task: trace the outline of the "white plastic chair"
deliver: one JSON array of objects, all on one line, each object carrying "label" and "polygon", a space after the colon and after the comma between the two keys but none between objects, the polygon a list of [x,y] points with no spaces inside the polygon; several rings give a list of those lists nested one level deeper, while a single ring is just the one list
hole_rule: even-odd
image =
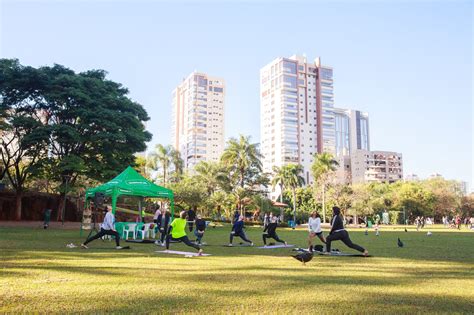
[{"label": "white plastic chair", "polygon": [[149,230],[149,237],[154,239],[156,236],[156,232],[155,227],[156,229],[156,223],[150,223]]},{"label": "white plastic chair", "polygon": [[137,239],[138,237],[138,233],[141,233],[141,238],[142,240],[146,238],[145,237],[149,236],[150,228],[150,224],[152,223],[147,223],[143,225],[142,229],[139,229],[137,232]]},{"label": "white plastic chair", "polygon": [[133,224],[128,224],[124,225],[123,230],[122,238],[123,238],[127,240],[131,232],[134,240],[137,236],[136,228],[137,224]]}]

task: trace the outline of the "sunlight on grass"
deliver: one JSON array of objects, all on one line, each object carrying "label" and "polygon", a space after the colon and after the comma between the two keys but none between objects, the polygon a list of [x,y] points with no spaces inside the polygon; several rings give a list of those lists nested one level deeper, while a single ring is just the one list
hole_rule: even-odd
[{"label": "sunlight on grass", "polygon": [[[305,266],[290,257],[291,249],[262,250],[255,248],[227,248],[220,246],[227,242],[228,227],[209,230],[205,237],[210,246],[205,247],[205,251],[213,255],[208,257],[190,258],[160,255],[153,252],[163,248],[152,245],[133,244],[130,251],[115,251],[111,242],[97,241],[91,244],[91,250],[69,249],[64,245],[71,242],[78,244],[81,240],[77,231],[52,231],[0,228],[2,253],[0,282],[1,288],[0,312],[92,312],[111,311],[120,312],[201,313],[206,312],[236,313],[365,312],[407,313],[418,312],[472,312],[474,296],[474,254],[472,247],[474,236],[473,232],[435,233],[429,238],[422,232],[408,232],[384,230],[379,238],[372,233],[365,237],[362,230],[351,231],[352,240],[368,248],[374,256],[370,258],[350,257],[316,257]],[[280,237],[300,246],[305,246],[305,231],[280,230]],[[261,229],[248,229],[249,237],[260,245]],[[181,244],[173,244],[172,249],[193,251]],[[406,248],[398,248],[395,241],[399,237],[404,240]],[[345,246],[336,242],[334,247],[349,252]]]}]

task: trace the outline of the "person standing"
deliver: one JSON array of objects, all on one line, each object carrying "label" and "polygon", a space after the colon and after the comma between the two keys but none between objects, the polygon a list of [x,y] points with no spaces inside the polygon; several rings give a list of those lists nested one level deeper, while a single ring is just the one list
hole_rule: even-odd
[{"label": "person standing", "polygon": [[192,232],[193,230],[193,225],[196,218],[196,208],[192,209],[191,207],[188,211],[187,216],[189,231]]},{"label": "person standing", "polygon": [[342,219],[340,213],[340,207],[333,207],[333,216],[331,220],[331,230],[326,240],[326,254],[330,254],[331,250],[331,243],[336,240],[340,240],[347,246],[358,251],[363,253],[364,256],[368,256],[368,251],[362,247],[352,242],[349,236],[349,233],[345,230]]},{"label": "person standing", "polygon": [[115,218],[111,207],[106,206],[105,209],[107,212],[104,218],[104,220],[100,227],[100,231],[96,234],[95,235],[90,237],[83,243],[81,245],[82,248],[86,249],[88,248],[87,244],[94,240],[98,239],[106,235],[110,235],[115,237],[116,247],[116,249],[123,249],[120,245],[120,239],[119,235],[115,229],[114,225],[115,221]]},{"label": "person standing", "polygon": [[243,229],[244,229],[244,217],[240,216],[238,220],[233,224],[232,230],[230,234],[230,242],[228,246],[233,246],[233,244],[232,244],[234,236],[238,236],[239,237],[243,240],[248,243],[252,246],[254,245],[252,241],[247,238],[245,233]]},{"label": "person standing", "polygon": [[195,223],[196,224],[196,228],[194,232],[194,234],[196,237],[196,242],[198,245],[202,245],[201,242],[205,232],[206,227],[206,223],[202,218],[200,214],[198,214]]},{"label": "person standing", "polygon": [[160,243],[163,246],[165,244],[165,240],[169,224],[171,216],[171,214],[169,210],[166,210],[164,214],[162,214],[161,222],[160,227],[160,239],[161,243],[160,242],[156,241],[155,243],[156,245],[160,245]]},{"label": "person standing", "polygon": [[155,232],[159,232],[160,230],[162,214],[160,209],[160,205],[158,203],[155,207],[155,212],[153,217],[153,221],[155,224],[155,228],[154,226]]},{"label": "person standing", "polygon": [[320,239],[322,243],[326,244],[326,241],[323,234],[321,227],[321,221],[319,213],[316,211],[312,211],[310,218],[309,216],[308,227],[309,232],[308,239],[308,247],[310,252],[314,251],[313,250],[313,241],[316,236]]},{"label": "person standing", "polygon": [[49,225],[51,217],[52,210],[48,208],[49,209],[45,209],[44,214],[44,221],[43,228],[46,229],[50,226]]},{"label": "person standing", "polygon": [[273,238],[275,241],[286,244],[284,245],[286,246],[287,244],[288,243],[280,239],[276,233],[276,229],[278,224],[277,221],[277,217],[272,217],[271,221],[266,227],[263,232],[264,232],[262,236],[263,242],[265,247],[267,245],[266,243],[266,239],[269,238]]},{"label": "person standing", "polygon": [[192,243],[187,236],[186,231],[186,215],[187,217],[186,211],[181,211],[179,218],[175,218],[170,225],[167,233],[166,240],[166,249],[168,250],[170,245],[170,241],[173,240],[178,242],[182,242],[188,246],[192,247],[198,250],[198,255],[201,256],[203,252],[200,246]]}]

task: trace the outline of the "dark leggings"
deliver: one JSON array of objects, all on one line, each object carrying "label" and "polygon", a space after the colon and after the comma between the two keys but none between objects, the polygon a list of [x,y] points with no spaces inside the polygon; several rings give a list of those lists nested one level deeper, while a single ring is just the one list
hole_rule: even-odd
[{"label": "dark leggings", "polygon": [[352,243],[352,241],[350,240],[348,232],[345,230],[341,230],[343,231],[334,232],[326,237],[326,251],[329,252],[331,251],[331,242],[333,241],[340,240],[347,246],[360,252],[364,252],[365,250],[364,248],[356,244]]},{"label": "dark leggings", "polygon": [[266,244],[266,239],[268,238],[272,238],[276,241],[281,243],[285,243],[285,241],[281,240],[276,233],[270,234],[264,233],[262,236],[263,242],[265,246]]},{"label": "dark leggings", "polygon": [[118,233],[116,231],[110,230],[105,230],[101,228],[101,229],[98,233],[93,236],[89,237],[84,243],[84,245],[86,245],[92,241],[100,238],[106,235],[110,235],[115,237],[116,246],[120,246],[119,242],[120,238]]},{"label": "dark leggings", "polygon": [[193,230],[193,228],[194,222],[188,222],[189,231],[192,232]]},{"label": "dark leggings", "polygon": [[160,239],[162,243],[165,241],[166,234],[165,230],[166,232],[167,227],[163,228],[160,228]]},{"label": "dark leggings", "polygon": [[230,242],[232,245],[233,239],[233,237],[236,236],[240,237],[243,240],[248,243],[252,243],[253,242],[248,239],[243,231],[239,232],[241,233],[234,233],[236,234],[231,233],[230,236]]},{"label": "dark leggings", "polygon": [[202,249],[197,245],[193,243],[189,240],[187,236],[185,236],[178,238],[173,238],[171,234],[168,234],[166,238],[166,249],[169,249],[170,240],[179,241],[177,242],[182,242],[187,245],[196,249],[198,250]]}]

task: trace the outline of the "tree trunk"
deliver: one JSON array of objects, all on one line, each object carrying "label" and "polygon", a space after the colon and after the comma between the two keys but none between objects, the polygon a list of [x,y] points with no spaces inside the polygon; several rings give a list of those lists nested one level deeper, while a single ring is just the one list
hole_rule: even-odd
[{"label": "tree trunk", "polygon": [[283,198],[282,200],[283,194],[283,186],[284,185],[280,184],[280,191],[281,189],[280,194],[280,203],[283,203]]},{"label": "tree trunk", "polygon": [[296,193],[295,188],[292,188],[293,202],[293,213],[294,225],[296,228]]},{"label": "tree trunk", "polygon": [[322,200],[323,214],[323,223],[326,223],[326,217],[325,200],[325,186],[323,182],[322,196]]},{"label": "tree trunk", "polygon": [[22,197],[23,193],[21,190],[17,190],[16,192],[15,199],[15,219],[16,221],[20,221],[22,216]]},{"label": "tree trunk", "polygon": [[63,192],[61,192],[59,197],[59,201],[57,210],[56,221],[62,221],[63,217],[62,218],[63,209],[65,201],[65,193]]}]

